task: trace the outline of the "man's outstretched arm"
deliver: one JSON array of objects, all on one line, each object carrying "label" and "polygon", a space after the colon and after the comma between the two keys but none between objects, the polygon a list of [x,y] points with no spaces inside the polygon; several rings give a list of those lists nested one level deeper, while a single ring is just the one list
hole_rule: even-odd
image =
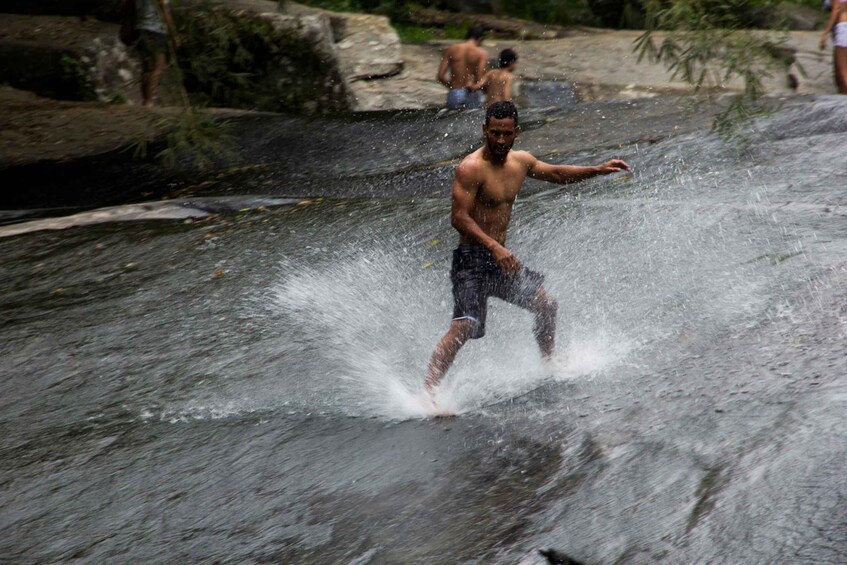
[{"label": "man's outstretched arm", "polygon": [[528,175],[533,178],[559,184],[565,184],[574,183],[594,177],[631,169],[625,161],[615,159],[596,166],[554,165],[540,161],[533,156],[529,155],[528,170]]}]

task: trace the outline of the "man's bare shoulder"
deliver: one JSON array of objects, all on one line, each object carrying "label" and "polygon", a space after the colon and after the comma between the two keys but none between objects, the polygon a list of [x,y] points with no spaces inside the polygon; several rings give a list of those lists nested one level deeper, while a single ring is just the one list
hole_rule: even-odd
[{"label": "man's bare shoulder", "polygon": [[510,157],[516,161],[528,167],[537,162],[537,158],[527,151],[523,150],[512,150],[510,153]]},{"label": "man's bare shoulder", "polygon": [[443,53],[445,57],[455,58],[460,54],[464,46],[461,44],[453,44],[444,48]]},{"label": "man's bare shoulder", "polygon": [[456,172],[456,176],[469,180],[473,179],[479,175],[485,165],[485,162],[482,156],[483,149],[481,148],[464,157],[457,167]]}]

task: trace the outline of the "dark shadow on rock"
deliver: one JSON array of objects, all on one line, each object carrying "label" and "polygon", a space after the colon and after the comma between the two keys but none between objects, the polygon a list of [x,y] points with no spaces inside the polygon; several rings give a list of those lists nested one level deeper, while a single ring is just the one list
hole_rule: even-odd
[{"label": "dark shadow on rock", "polygon": [[550,564],[555,565],[583,565],[583,562],[574,559],[569,556],[554,549],[550,548],[539,550],[539,553],[547,559]]}]

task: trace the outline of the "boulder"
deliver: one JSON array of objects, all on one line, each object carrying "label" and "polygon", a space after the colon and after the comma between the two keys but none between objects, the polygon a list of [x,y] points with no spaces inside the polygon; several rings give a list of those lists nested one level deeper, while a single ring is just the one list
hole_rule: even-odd
[{"label": "boulder", "polygon": [[[55,99],[112,102],[139,102],[140,65],[132,53],[118,39],[119,25],[96,20],[53,16],[29,16],[0,14],[0,81],[15,87]],[[160,100],[178,101],[174,80],[167,77],[159,91]]]},{"label": "boulder", "polygon": [[[399,37],[387,17],[373,15],[331,12],[288,1],[284,5],[284,13],[300,17],[319,15],[329,19],[333,33],[339,66],[346,88],[349,92],[350,108],[355,111],[369,111],[393,107],[397,100],[387,100],[377,84],[383,82],[377,79],[398,76],[403,70],[405,64]],[[402,104],[411,104],[415,107],[413,101],[408,99]]]},{"label": "boulder", "polygon": [[401,72],[404,64],[399,37],[387,17],[375,15],[331,12],[298,4],[294,2],[286,2],[284,12],[293,15],[322,15],[329,18],[333,31],[333,38],[337,45],[340,64],[345,78],[348,82],[393,76]]},{"label": "boulder", "polygon": [[330,22],[327,17],[318,14],[299,16],[277,13],[264,13],[256,16],[270,24],[277,33],[297,45],[297,49],[289,49],[291,55],[274,71],[269,79],[274,81],[283,99],[289,99],[292,107],[299,107],[309,112],[329,112],[349,109],[352,103],[341,68]]},{"label": "boulder", "polygon": [[343,35],[337,46],[341,68],[346,80],[351,81],[386,77],[398,74],[404,68],[399,37],[387,17],[358,14],[349,14],[345,19],[345,26]]}]

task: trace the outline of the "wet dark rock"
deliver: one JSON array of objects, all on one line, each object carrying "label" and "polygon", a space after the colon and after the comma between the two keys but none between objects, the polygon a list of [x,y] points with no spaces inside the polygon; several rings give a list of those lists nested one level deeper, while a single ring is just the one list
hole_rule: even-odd
[{"label": "wet dark rock", "polygon": [[583,565],[583,562],[576,560],[565,554],[554,549],[542,549],[538,552],[546,558],[551,565]]},{"label": "wet dark rock", "polygon": [[[91,19],[85,20],[70,17],[48,16],[29,16],[2,14],[0,18],[0,81],[12,86],[56,99],[110,102],[140,102],[139,86],[140,66],[136,57],[118,38],[119,25]],[[177,101],[173,77],[167,76],[159,92],[160,99],[165,103]]]},{"label": "wet dark rock", "polygon": [[[826,97],[789,103],[758,126],[742,153],[705,131],[699,115],[675,118],[668,101],[583,104],[566,113],[528,111],[520,146],[551,162],[588,163],[616,155],[632,161],[636,179],[599,178],[574,192],[522,193],[510,241],[540,262],[553,288],[574,300],[562,300],[565,321],[596,320],[621,332],[568,348],[590,352],[591,366],[573,367],[573,393],[489,410],[481,406],[522,376],[514,356],[537,355],[529,319],[497,314],[492,333],[464,358],[483,371],[475,382],[467,372],[451,375],[470,392],[449,429],[373,391],[414,386],[449,313],[449,183],[438,198],[402,198],[416,187],[412,172],[430,170],[449,181],[453,159],[479,140],[479,112],[330,118],[256,117],[255,140],[272,160],[293,142],[299,147],[286,171],[316,178],[314,190],[331,193],[330,177],[351,183],[374,168],[386,173],[385,199],[336,199],[212,220],[139,221],[0,239],[4,293],[0,293],[3,460],[6,476],[0,553],[13,562],[160,561],[310,563],[498,564],[582,561],[593,564],[692,563],[846,563],[847,539],[845,340],[845,177],[843,136],[847,130],[847,99]],[[666,135],[678,125],[683,132],[667,142],[618,147],[635,134]],[[374,378],[371,386],[340,386],[332,372]],[[640,343],[616,357],[608,341]],[[593,323],[578,328],[580,337],[591,336]]]},{"label": "wet dark rock", "polygon": [[104,20],[117,21],[120,15],[122,0],[3,0],[0,4],[0,10],[5,13],[35,15],[53,15],[82,17],[87,16],[93,16]]}]

